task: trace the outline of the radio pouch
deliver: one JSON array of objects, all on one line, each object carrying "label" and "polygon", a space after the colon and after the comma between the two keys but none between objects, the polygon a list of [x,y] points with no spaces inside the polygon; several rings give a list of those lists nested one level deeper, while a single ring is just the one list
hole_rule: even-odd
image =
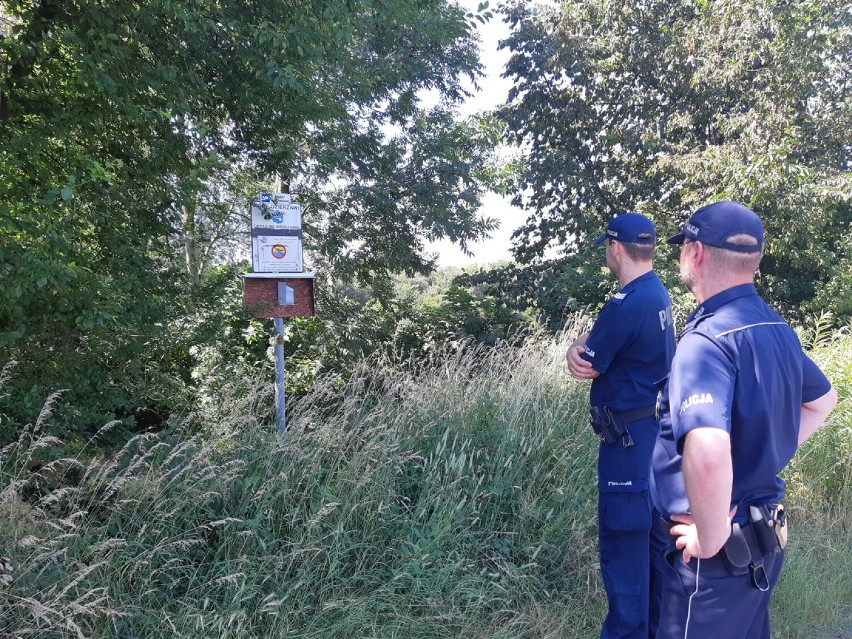
[{"label": "radio pouch", "polygon": [[620,440],[625,432],[625,428],[623,424],[612,412],[606,405],[594,406],[590,408],[589,423],[596,434],[606,443],[614,443]]}]

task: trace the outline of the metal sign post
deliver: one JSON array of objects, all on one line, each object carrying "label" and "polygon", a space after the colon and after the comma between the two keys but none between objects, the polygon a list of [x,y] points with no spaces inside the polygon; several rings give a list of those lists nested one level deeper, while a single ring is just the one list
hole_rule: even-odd
[{"label": "metal sign post", "polygon": [[259,199],[251,205],[252,272],[244,274],[243,300],[246,307],[253,311],[256,317],[270,318],[274,320],[275,390],[275,410],[277,431],[282,435],[286,430],[285,404],[285,363],[283,317],[308,317],[314,315],[314,301],[313,274],[303,273],[301,214],[301,205],[292,201],[290,194],[276,193],[261,193]]},{"label": "metal sign post", "polygon": [[275,355],[275,369],[276,385],[275,392],[276,414],[276,424],[279,434],[283,434],[286,430],[285,403],[285,354],[283,344],[283,318],[274,317]]}]

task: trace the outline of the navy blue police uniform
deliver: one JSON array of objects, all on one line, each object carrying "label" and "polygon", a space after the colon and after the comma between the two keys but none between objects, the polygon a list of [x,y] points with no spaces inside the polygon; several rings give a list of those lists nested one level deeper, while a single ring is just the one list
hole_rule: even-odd
[{"label": "navy blue police uniform", "polygon": [[657,613],[651,609],[658,598],[652,595],[651,574],[651,533],[660,534],[652,525],[652,511],[649,490],[650,460],[658,429],[655,411],[658,383],[667,373],[675,348],[671,303],[667,290],[654,272],[650,271],[628,283],[604,305],[587,337],[583,356],[600,375],[593,380],[590,392],[591,407],[606,406],[626,428],[624,436],[613,442],[601,441],[598,459],[598,509],[600,568],[608,598],[609,610],[600,635],[604,638],[646,638],[653,635]]},{"label": "navy blue police uniform", "polygon": [[796,452],[802,404],[821,398],[832,386],[817,366],[804,353],[793,329],[758,296],[752,283],[729,288],[707,299],[691,313],[681,334],[669,377],[663,386],[659,400],[660,432],[652,460],[652,497],[662,516],[660,526],[665,532],[672,526],[666,519],[672,514],[690,513],[681,466],[685,436],[696,427],[722,428],[730,435],[733,476],[731,507],[736,506],[733,532],[723,550],[709,559],[692,559],[687,565],[670,537],[666,550],[657,557],[656,571],[662,582],[662,606],[657,639],[723,637],[727,639],[770,639],[768,603],[784,562],[784,517],[776,508],[784,494],[784,482],[778,475]]}]

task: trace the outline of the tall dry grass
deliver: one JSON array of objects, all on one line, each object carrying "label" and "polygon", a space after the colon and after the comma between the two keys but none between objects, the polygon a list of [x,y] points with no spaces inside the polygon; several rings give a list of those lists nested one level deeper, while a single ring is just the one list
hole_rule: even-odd
[{"label": "tall dry grass", "polygon": [[[61,456],[61,442],[40,433],[50,417],[50,399],[39,421],[0,454],[0,637],[189,637],[446,638],[589,638],[598,636],[604,601],[599,581],[595,541],[596,441],[586,427],[587,388],[564,375],[563,357],[569,333],[562,341],[532,336],[520,347],[483,348],[468,344],[414,361],[375,359],[363,363],[347,382],[329,378],[292,409],[287,436],[278,437],[264,420],[271,398],[268,380],[238,380],[180,428],[133,438],[117,455],[91,461]],[[810,637],[816,628],[836,628],[845,613],[838,593],[849,592],[850,561],[825,552],[824,537],[805,535],[794,527],[794,552],[809,563],[788,566],[778,598],[782,603],[823,575],[823,604],[812,605],[803,624],[777,610],[783,637]],[[845,532],[832,538],[837,543],[849,543],[849,503],[808,503],[812,490],[822,489],[809,464],[816,456],[834,464],[826,442],[817,441],[791,471],[791,493],[825,533],[828,513],[845,521]],[[833,428],[848,439],[848,412]],[[849,490],[848,476],[840,481],[840,495]]]}]

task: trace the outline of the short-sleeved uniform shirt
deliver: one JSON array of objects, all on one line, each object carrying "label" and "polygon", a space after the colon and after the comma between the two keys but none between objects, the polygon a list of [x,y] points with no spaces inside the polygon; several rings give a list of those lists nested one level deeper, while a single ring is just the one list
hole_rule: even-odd
[{"label": "short-sleeved uniform shirt", "polygon": [[585,351],[582,355],[600,375],[592,381],[590,393],[591,406],[606,405],[615,410],[626,410],[654,405],[659,383],[666,374],[675,351],[675,342],[670,298],[664,285],[652,270],[628,283],[603,306],[587,338]]},{"label": "short-sleeved uniform shirt", "polygon": [[681,468],[683,443],[688,432],[699,427],[723,428],[730,435],[733,470],[732,506],[737,506],[739,516],[748,513],[747,504],[778,502],[784,496],[784,481],[777,476],[794,455],[797,445],[802,404],[817,399],[829,391],[831,386],[827,378],[805,354],[795,333],[757,294],[753,285],[745,284],[728,289],[708,299],[689,316],[687,325],[681,334],[669,377],[662,390],[659,403],[660,429],[652,461],[652,495],[656,506],[664,515],[689,513],[689,507]]}]

